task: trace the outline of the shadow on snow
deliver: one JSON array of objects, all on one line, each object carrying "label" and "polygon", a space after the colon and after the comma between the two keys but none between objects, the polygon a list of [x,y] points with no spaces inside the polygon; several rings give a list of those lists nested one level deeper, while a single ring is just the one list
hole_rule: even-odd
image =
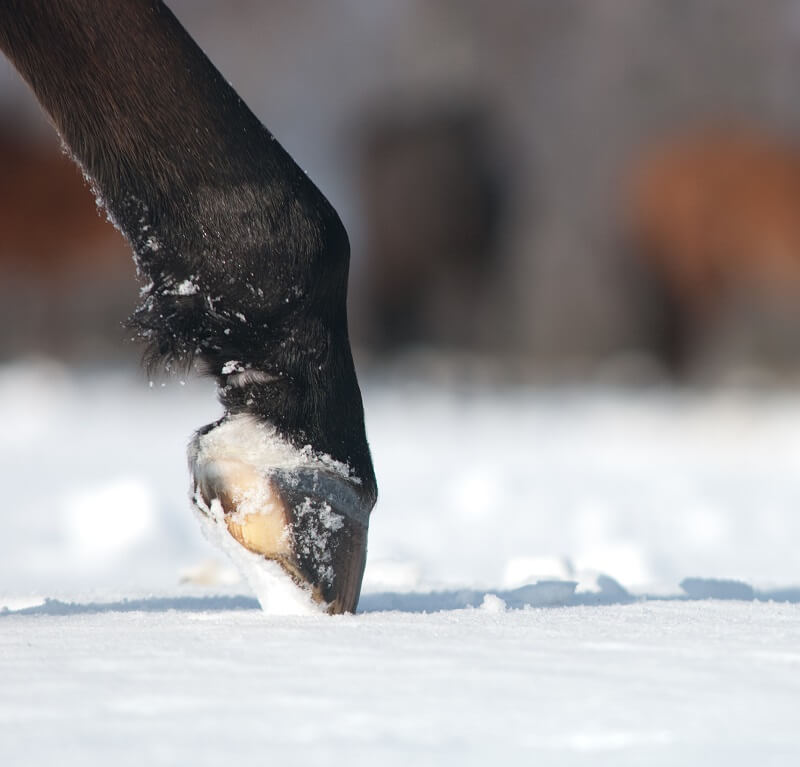
[{"label": "shadow on snow", "polygon": [[[395,611],[409,613],[427,613],[479,607],[488,594],[500,597],[509,609],[625,604],[637,601],[691,601],[711,599],[800,603],[800,587],[766,590],[757,590],[741,581],[697,578],[686,578],[681,584],[684,594],[668,596],[633,595],[607,575],[597,579],[598,592],[575,592],[577,583],[570,581],[542,581],[511,590],[466,589],[423,593],[401,593],[391,592],[366,594],[361,597],[358,613]],[[185,612],[221,612],[260,609],[256,598],[242,595],[147,597],[105,602],[77,603],[48,598],[41,604],[14,610],[0,609],[0,618],[19,615],[62,616],[85,614],[139,612],[161,613],[170,611]]]}]

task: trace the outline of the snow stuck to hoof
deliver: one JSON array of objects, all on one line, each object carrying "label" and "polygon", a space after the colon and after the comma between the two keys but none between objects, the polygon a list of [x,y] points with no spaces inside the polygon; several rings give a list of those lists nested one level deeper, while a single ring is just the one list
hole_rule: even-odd
[{"label": "snow stuck to hoof", "polygon": [[310,588],[298,585],[280,564],[248,550],[228,532],[221,503],[218,499],[213,499],[206,508],[203,499],[196,497],[194,506],[203,531],[210,542],[227,554],[250,586],[265,613],[272,615],[312,615],[326,612],[326,606],[314,600]]}]

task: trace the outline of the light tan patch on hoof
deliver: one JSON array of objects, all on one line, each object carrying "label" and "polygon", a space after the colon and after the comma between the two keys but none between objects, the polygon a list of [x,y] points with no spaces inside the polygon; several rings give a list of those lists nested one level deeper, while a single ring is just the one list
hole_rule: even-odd
[{"label": "light tan patch on hoof", "polygon": [[292,552],[288,513],[285,504],[270,479],[264,476],[249,464],[239,461],[228,459],[207,462],[197,469],[195,480],[207,506],[213,498],[219,499],[224,513],[225,524],[233,538],[250,551],[271,558],[289,557]]},{"label": "light tan patch on hoof", "polygon": [[288,542],[288,529],[276,515],[252,514],[244,515],[241,522],[236,520],[239,515],[226,515],[226,524],[230,533],[239,543],[252,552],[273,558],[281,554],[290,555],[290,549]]}]

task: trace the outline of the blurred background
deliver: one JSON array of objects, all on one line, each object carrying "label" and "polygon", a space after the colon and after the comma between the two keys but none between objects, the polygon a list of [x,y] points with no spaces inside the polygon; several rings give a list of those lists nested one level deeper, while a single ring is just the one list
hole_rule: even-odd
[{"label": "blurred background", "polygon": [[[526,478],[532,447],[512,461],[491,446],[506,444],[520,413],[562,446],[561,482],[535,498],[552,515],[546,544],[536,543],[536,530],[511,526],[499,560],[480,571],[486,580],[501,580],[502,562],[583,547],[590,563],[633,584],[673,581],[693,560],[669,560],[688,528],[707,568],[737,575],[731,541],[752,541],[758,529],[741,500],[770,486],[773,523],[759,562],[742,577],[800,580],[785,534],[800,495],[790,480],[800,466],[800,449],[784,424],[798,424],[793,388],[800,372],[800,0],[173,0],[169,5],[240,94],[338,208],[352,239],[350,315],[358,365],[366,374],[365,393],[380,476],[386,474],[382,505],[449,507],[456,516],[438,533],[426,527],[430,557],[397,526],[373,539],[382,557],[402,564],[382,572],[395,586],[417,565],[436,560],[431,541],[448,539],[458,518],[476,531],[473,554],[492,529],[487,508],[533,497]],[[80,408],[81,395],[48,388],[63,385],[65,370],[82,371],[83,391],[99,392],[97,372],[133,367],[141,352],[121,327],[138,297],[134,270],[124,241],[97,211],[80,174],[62,153],[52,130],[8,62],[0,61],[0,360],[4,377],[6,418],[12,413],[35,454],[66,460],[53,444],[66,434],[28,417],[44,400]],[[484,428],[478,440],[486,454],[470,468],[443,462],[418,484],[416,498],[397,461],[413,462],[419,436],[395,420],[394,409],[416,405],[429,421],[457,433]],[[629,473],[646,450],[660,440],[675,451],[655,456],[633,486],[606,484],[613,462]],[[713,406],[720,389],[669,390],[670,384],[759,386],[759,398]],[[615,388],[610,401],[591,386],[660,387],[655,401]],[[455,394],[443,381],[474,382],[485,395]],[[502,387],[529,387],[512,414]],[[570,466],[590,489],[580,498],[569,477]],[[439,383],[408,394],[414,376]],[[672,533],[660,527],[667,513],[679,513]],[[720,447],[729,438],[744,451],[729,455]],[[122,384],[122,403],[143,397]],[[442,471],[456,478],[443,500]],[[5,435],[9,456],[20,448],[13,434]],[[687,458],[685,434],[695,434],[695,449]],[[568,386],[567,401],[552,399],[552,391]],[[726,484],[727,471],[735,472],[745,485]],[[604,446],[618,443],[619,451],[600,456]],[[567,421],[550,416],[564,405]],[[580,538],[571,541],[559,518]]]},{"label": "blurred background", "polygon": [[[709,0],[699,3],[647,0],[520,2],[358,0],[283,2],[175,0],[172,7],[229,80],[335,204],[350,231],[353,244],[351,304],[353,335],[366,363],[424,349],[502,363],[500,373],[522,375],[718,376],[754,367],[773,374],[790,375],[800,361],[800,102],[795,84],[800,58],[800,4],[794,0]],[[136,346],[122,345],[120,324],[136,300],[132,266],[121,238],[96,214],[90,193],[64,156],[35,103],[6,61],[0,64],[0,300],[3,312],[0,357],[38,352],[72,361],[137,356]]]}]

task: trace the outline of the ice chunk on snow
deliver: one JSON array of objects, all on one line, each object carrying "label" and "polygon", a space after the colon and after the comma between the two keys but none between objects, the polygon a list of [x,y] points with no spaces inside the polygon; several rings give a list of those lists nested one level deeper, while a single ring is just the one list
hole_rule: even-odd
[{"label": "ice chunk on snow", "polygon": [[480,609],[486,612],[493,613],[502,613],[506,611],[506,602],[495,594],[488,593],[484,595],[483,600],[480,606]]}]

